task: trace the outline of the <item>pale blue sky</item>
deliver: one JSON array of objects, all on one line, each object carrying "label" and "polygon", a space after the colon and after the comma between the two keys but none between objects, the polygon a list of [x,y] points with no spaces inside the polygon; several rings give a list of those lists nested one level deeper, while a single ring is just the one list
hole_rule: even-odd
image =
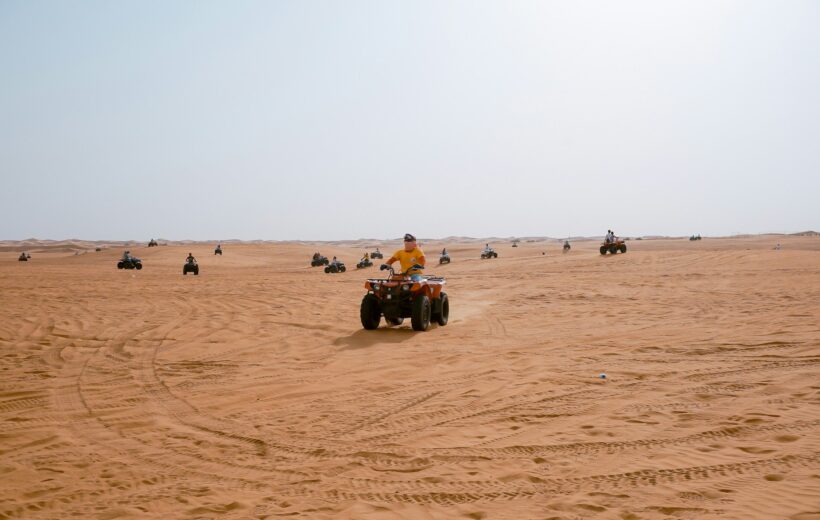
[{"label": "pale blue sky", "polygon": [[331,239],[398,236],[409,231],[421,236],[601,235],[610,227],[622,235],[800,231],[820,226],[820,1],[573,2],[474,1],[54,2],[0,0],[0,239],[46,238],[127,239]]}]

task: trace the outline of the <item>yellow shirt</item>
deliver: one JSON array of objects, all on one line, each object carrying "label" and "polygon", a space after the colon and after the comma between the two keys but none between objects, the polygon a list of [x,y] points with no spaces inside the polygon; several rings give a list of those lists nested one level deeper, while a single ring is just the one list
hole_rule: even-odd
[{"label": "yellow shirt", "polygon": [[[424,265],[425,260],[424,258],[424,254],[420,248],[416,247],[412,251],[408,252],[403,249],[398,250],[393,254],[393,258],[397,259],[401,263],[401,272],[407,272],[413,265],[418,264]],[[409,272],[408,274],[419,274],[421,271],[417,269]]]}]

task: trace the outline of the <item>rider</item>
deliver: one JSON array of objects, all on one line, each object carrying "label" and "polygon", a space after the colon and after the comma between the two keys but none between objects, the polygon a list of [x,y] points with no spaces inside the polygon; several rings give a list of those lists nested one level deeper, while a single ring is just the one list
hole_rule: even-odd
[{"label": "rider", "polygon": [[189,252],[189,254],[186,259],[186,262],[189,263],[193,263],[195,262],[195,258],[193,256],[191,252]]},{"label": "rider", "polygon": [[336,265],[339,263],[336,256],[334,256],[332,260],[331,264]]},{"label": "rider", "polygon": [[441,256],[447,256],[448,254],[446,250],[446,247],[442,249]]},{"label": "rider", "polygon": [[397,251],[386,261],[386,265],[392,265],[396,260],[400,262],[402,272],[410,276],[411,280],[416,281],[421,280],[421,269],[410,269],[417,264],[423,267],[426,263],[426,259],[422,250],[418,247],[416,239],[412,234],[408,233],[404,235],[404,248]]},{"label": "rider", "polygon": [[365,252],[363,258],[362,256],[362,261],[365,262],[369,261],[370,260],[370,256],[369,252]]},{"label": "rider", "polygon": [[127,250],[123,253],[122,260],[126,261],[129,260],[130,260],[130,252],[131,251]]}]

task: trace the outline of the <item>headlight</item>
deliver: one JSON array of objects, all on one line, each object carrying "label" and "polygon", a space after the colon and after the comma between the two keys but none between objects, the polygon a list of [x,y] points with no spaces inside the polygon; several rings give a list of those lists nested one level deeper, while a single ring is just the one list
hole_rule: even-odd
[{"label": "headlight", "polygon": [[406,285],[402,285],[402,290],[404,291],[408,291],[410,289],[410,285],[408,284],[404,284]]},{"label": "headlight", "polygon": [[380,286],[378,283],[372,283],[371,286],[373,291],[378,291]]}]

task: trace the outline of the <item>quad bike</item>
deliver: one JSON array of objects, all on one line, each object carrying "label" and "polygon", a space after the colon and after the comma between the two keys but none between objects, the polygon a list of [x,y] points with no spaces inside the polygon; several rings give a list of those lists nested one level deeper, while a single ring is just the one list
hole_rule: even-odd
[{"label": "quad bike", "polygon": [[142,264],[140,259],[133,257],[127,257],[129,258],[124,258],[117,262],[117,269],[131,269],[142,270]]},{"label": "quad bike", "polygon": [[214,251],[214,255],[218,255],[222,256],[223,253],[221,247],[216,247]]},{"label": "quad bike", "polygon": [[370,254],[370,257],[373,259],[377,259],[375,258],[382,259],[383,259],[383,253],[377,250]]},{"label": "quad bike", "polygon": [[373,262],[369,260],[363,259],[357,263],[356,268],[359,269],[365,268],[373,266]]},{"label": "quad bike", "polygon": [[605,242],[601,245],[599,250],[601,255],[606,255],[607,251],[613,255],[619,252],[626,253],[627,247],[624,241],[620,238],[616,238],[611,242]]},{"label": "quad bike", "polygon": [[[444,277],[427,276],[420,280],[414,280],[406,273],[396,273],[390,265],[381,265],[381,270],[389,270],[390,274],[387,279],[368,279],[365,283],[365,287],[368,291],[361,302],[360,313],[361,322],[364,329],[373,330],[379,327],[381,316],[385,317],[387,324],[393,326],[402,325],[404,318],[411,318],[412,330],[421,331],[427,330],[433,321],[444,327],[447,323],[449,318],[449,300],[447,294],[442,290],[445,284]],[[418,270],[424,267],[415,264],[409,270]]]},{"label": "quad bike", "polygon": [[157,240],[151,239],[148,244],[148,247],[156,247],[158,246],[158,242],[156,241]]},{"label": "quad bike", "polygon": [[183,275],[186,275],[190,272],[195,275],[199,275],[199,268],[197,262],[194,260],[187,260],[183,267]]},{"label": "quad bike", "polygon": [[691,241],[695,241],[700,240],[702,239],[700,235],[693,235],[688,239]]},{"label": "quad bike", "polygon": [[570,251],[571,247],[572,246],[568,243],[570,242],[565,242],[563,246],[563,252],[566,253]]},{"label": "quad bike", "polygon": [[497,258],[498,254],[491,248],[487,249],[485,249],[481,254],[481,259]]},{"label": "quad bike", "polygon": [[327,257],[323,256],[320,255],[319,257],[315,258],[313,258],[311,262],[311,266],[314,267],[325,265],[326,267],[330,263]]},{"label": "quad bike", "polygon": [[439,265],[445,264],[449,264],[451,261],[451,259],[449,255],[447,254],[443,254],[445,255],[441,255],[439,259]]},{"label": "quad bike", "polygon": [[29,255],[25,253],[20,253],[22,254],[18,257],[18,261],[27,261],[31,258],[30,255]]},{"label": "quad bike", "polygon": [[324,273],[344,273],[346,270],[344,263],[338,261],[334,263],[331,263],[324,268]]}]

